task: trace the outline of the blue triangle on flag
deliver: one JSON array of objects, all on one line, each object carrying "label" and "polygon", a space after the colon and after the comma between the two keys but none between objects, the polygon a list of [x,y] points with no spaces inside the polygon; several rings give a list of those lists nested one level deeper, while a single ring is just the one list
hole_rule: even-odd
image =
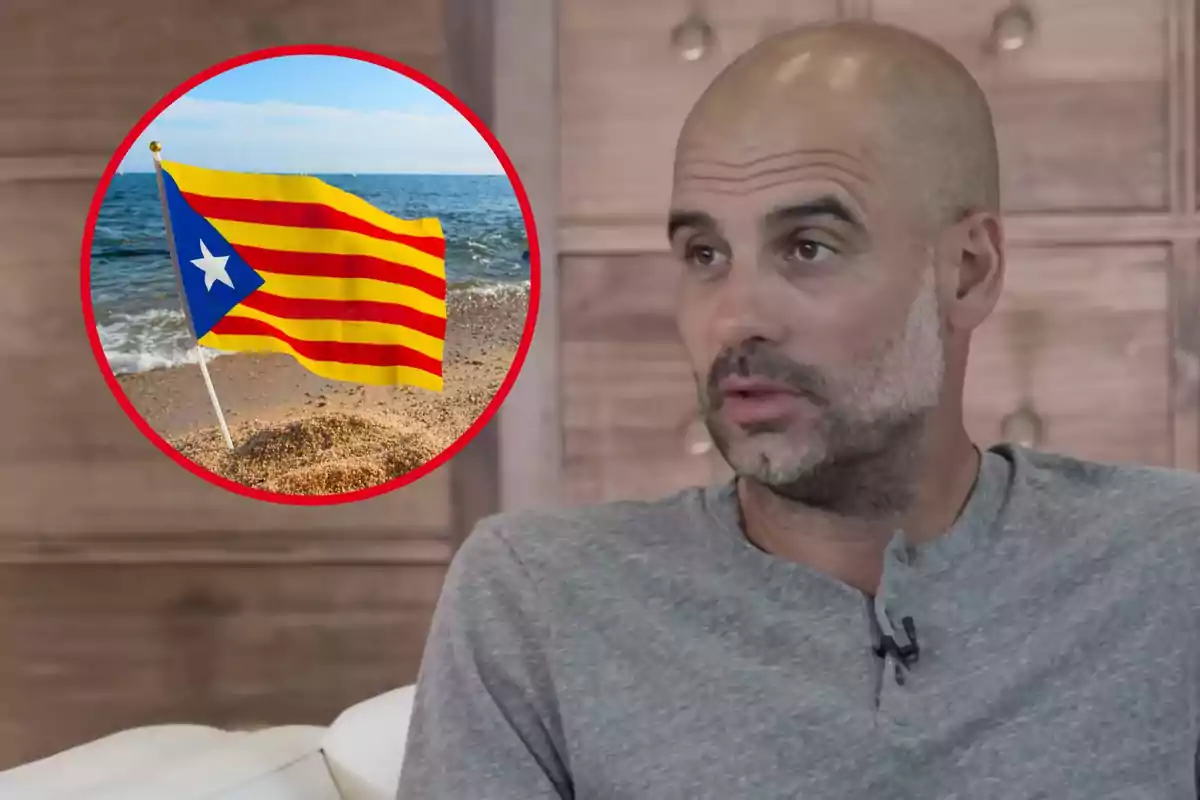
[{"label": "blue triangle on flag", "polygon": [[185,300],[196,338],[201,338],[232,309],[265,283],[264,279],[252,269],[210,222],[191,208],[168,172],[164,168],[161,172],[175,250],[178,259]]}]

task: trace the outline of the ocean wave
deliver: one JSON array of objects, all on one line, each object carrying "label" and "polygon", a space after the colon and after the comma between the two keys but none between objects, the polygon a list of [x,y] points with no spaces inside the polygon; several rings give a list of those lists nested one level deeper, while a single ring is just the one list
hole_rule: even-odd
[{"label": "ocean wave", "polygon": [[151,256],[158,257],[169,257],[169,250],[165,247],[148,246],[144,247],[117,246],[106,248],[93,248],[92,258],[120,258],[147,257]]},{"label": "ocean wave", "polygon": [[150,309],[133,313],[115,313],[96,328],[109,366],[117,375],[137,373],[184,364],[197,363],[202,352],[207,362],[225,353],[204,348],[196,349],[182,311],[166,309]]},{"label": "ocean wave", "polygon": [[452,293],[475,294],[488,294],[517,293],[528,294],[530,287],[530,280],[516,281],[498,281],[474,278],[463,280],[448,284],[448,291]]},{"label": "ocean wave", "polygon": [[[115,375],[133,374],[182,365],[198,363],[199,359],[196,348],[190,350],[167,353],[105,353],[110,367]],[[227,353],[202,349],[206,363]]]}]

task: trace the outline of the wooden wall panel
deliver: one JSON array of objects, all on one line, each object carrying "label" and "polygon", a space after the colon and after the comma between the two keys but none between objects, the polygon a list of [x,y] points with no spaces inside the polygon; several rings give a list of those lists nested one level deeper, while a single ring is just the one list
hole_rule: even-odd
[{"label": "wooden wall panel", "polygon": [[911,29],[944,45],[970,68],[989,94],[1001,150],[1004,203],[1008,211],[1159,210],[1168,208],[1168,4],[1175,0],[1140,0],[1136,3],[1066,0],[1033,4],[1036,21],[1036,35],[1020,50],[997,57],[985,48],[995,14],[1006,5],[992,0],[966,0],[947,5],[920,0],[873,0],[873,19]]},{"label": "wooden wall panel", "polygon": [[397,3],[374,0],[177,0],[167,4],[153,0],[109,0],[105,2],[47,2],[43,0],[7,0],[0,8],[0,30],[4,46],[0,48],[0,103],[5,122],[0,128],[0,157],[94,153],[108,157],[136,121],[164,94],[197,72],[225,59],[266,46],[315,42],[355,46],[397,58],[437,78],[443,78],[444,38],[441,0],[406,0]]},{"label": "wooden wall panel", "polygon": [[[561,496],[562,433],[559,412],[560,376],[559,372],[558,273],[560,148],[559,143],[561,95],[558,71],[558,14],[560,3],[541,0],[505,0],[496,6],[493,50],[496,57],[488,76],[495,88],[493,128],[520,175],[536,220],[538,250],[540,257],[540,296],[536,316],[536,329],[521,370],[499,416],[499,446],[500,503],[506,509],[557,505]],[[457,0],[464,4],[478,4],[473,0]]]},{"label": "wooden wall panel", "polygon": [[0,567],[0,770],[126,728],[149,724],[187,722],[233,728],[296,723],[328,724],[341,710],[361,700],[414,680],[433,606],[444,575],[444,567],[300,565],[276,568],[184,565],[38,566]]},{"label": "wooden wall panel", "polygon": [[562,357],[565,494],[568,503],[585,504],[618,498],[653,498],[689,485],[709,483],[728,470],[715,451],[697,454],[688,452],[696,413],[696,386],[678,340],[672,311],[678,268],[667,255],[628,257],[572,257],[563,260],[561,321],[563,332]]},{"label": "wooden wall panel", "polygon": [[1171,316],[1173,349],[1170,364],[1172,387],[1174,458],[1176,467],[1200,471],[1200,255],[1197,242],[1179,241],[1173,248],[1174,260],[1169,293],[1172,306]]},{"label": "wooden wall panel", "polygon": [[1002,420],[1028,402],[1046,426],[1043,448],[1087,458],[1171,466],[1174,462],[1171,409],[1169,304],[1170,251],[1166,246],[1025,248],[1010,250],[1006,290],[996,311],[974,337],[969,364],[966,407],[968,428],[979,442],[990,443],[1003,438]]},{"label": "wooden wall panel", "polygon": [[669,43],[671,29],[683,20],[690,4],[680,2],[562,0],[559,31],[562,170],[560,211],[564,224],[610,217],[666,219],[675,139],[688,110],[720,68],[775,28],[836,17],[837,5],[833,0],[815,0],[801,4],[762,0],[705,4],[705,9],[719,37],[718,48],[706,59],[691,63],[681,61]]},{"label": "wooden wall panel", "polygon": [[[1168,0],[1094,3],[1081,0],[1036,4],[1037,34],[1024,49],[998,58],[985,50],[994,14],[1005,4],[979,0],[947,5],[918,0],[874,0],[871,4],[874,19],[909,28],[944,44],[970,67],[990,96],[1002,152],[1002,179],[1006,209],[1012,213],[1164,211],[1169,208],[1170,93],[1168,89]],[[566,0],[561,10],[562,225],[567,231],[565,251],[604,252],[627,231],[658,230],[668,202],[673,145],[688,108],[721,67],[783,21],[795,23],[836,17],[839,3],[780,4],[763,1],[705,6],[720,48],[712,57],[695,63],[680,62],[668,43],[670,30],[685,15],[684,3],[603,4]]]}]

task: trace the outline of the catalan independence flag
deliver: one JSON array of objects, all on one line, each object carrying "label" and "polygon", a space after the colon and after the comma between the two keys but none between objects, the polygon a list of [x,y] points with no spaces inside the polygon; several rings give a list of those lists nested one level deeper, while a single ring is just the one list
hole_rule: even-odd
[{"label": "catalan independence flag", "polygon": [[289,354],[310,371],[328,379],[375,385],[410,385],[440,392],[443,388],[442,368],[446,325],[445,239],[439,219],[405,220],[389,215],[356,196],[309,176],[253,174],[217,171],[164,160],[158,162],[168,229],[178,263],[184,298],[198,344],[225,351],[269,351]]}]

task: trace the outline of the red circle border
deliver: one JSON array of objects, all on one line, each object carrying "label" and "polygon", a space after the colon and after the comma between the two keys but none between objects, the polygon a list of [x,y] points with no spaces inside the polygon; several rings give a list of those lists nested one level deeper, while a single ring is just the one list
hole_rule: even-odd
[{"label": "red circle border", "polygon": [[[140,431],[176,463],[204,480],[241,496],[284,505],[317,506],[338,505],[374,498],[415,482],[450,461],[493,420],[516,381],[527,356],[536,326],[540,297],[541,258],[534,216],[524,185],[496,136],[466,104],[441,84],[409,66],[368,51],[333,45],[287,45],[258,50],[223,61],[196,75],[161,98],[129,132],[108,163],[90,205],[81,249],[81,300],[88,339],[103,376],[118,403]],[[114,374],[101,345],[91,298],[91,252],[95,228],[105,195],[121,162],[141,134],[163,111],[183,95],[212,78],[240,66],[277,57],[298,55],[339,56],[375,64],[418,82],[445,101],[464,117],[487,143],[502,166],[519,203],[529,242],[530,281],[528,310],[518,350],[498,391],[469,429],[432,460],[403,475],[373,487],[332,495],[293,495],[248,487],[209,471],[179,453],[137,412]]]}]

